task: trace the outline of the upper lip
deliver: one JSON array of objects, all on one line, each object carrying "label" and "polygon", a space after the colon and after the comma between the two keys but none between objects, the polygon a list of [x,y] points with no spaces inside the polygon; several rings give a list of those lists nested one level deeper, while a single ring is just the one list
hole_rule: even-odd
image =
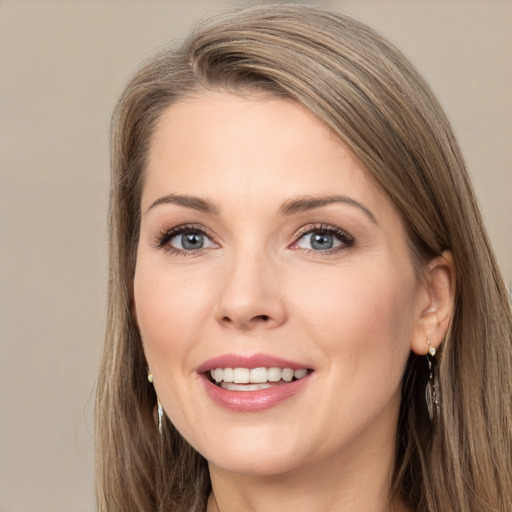
[{"label": "upper lip", "polygon": [[264,367],[268,368],[271,367],[288,368],[296,370],[301,369],[310,369],[309,365],[285,359],[268,354],[259,353],[248,355],[226,354],[215,357],[204,362],[196,369],[197,373],[204,373],[215,368],[253,368]]}]

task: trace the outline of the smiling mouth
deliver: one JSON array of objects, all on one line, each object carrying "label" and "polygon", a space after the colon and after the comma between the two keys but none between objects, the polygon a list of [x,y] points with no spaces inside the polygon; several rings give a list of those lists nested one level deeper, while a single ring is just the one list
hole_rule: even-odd
[{"label": "smiling mouth", "polygon": [[274,367],[267,367],[247,368],[240,367],[236,368],[217,368],[211,369],[208,373],[211,382],[223,389],[231,391],[255,391],[267,389],[275,386],[285,384],[302,379],[313,370],[305,369],[297,369]]}]

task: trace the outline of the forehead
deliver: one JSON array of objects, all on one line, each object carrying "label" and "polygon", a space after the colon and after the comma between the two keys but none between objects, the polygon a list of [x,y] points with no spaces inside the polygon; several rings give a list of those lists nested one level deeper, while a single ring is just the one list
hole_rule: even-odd
[{"label": "forehead", "polygon": [[148,206],[161,193],[183,193],[206,196],[220,202],[235,198],[242,199],[247,203],[261,200],[281,202],[287,196],[310,194],[319,195],[351,193],[357,199],[378,203],[384,195],[364,166],[331,130],[308,110],[291,100],[260,95],[238,95],[222,92],[211,92],[180,100],[164,111],[155,130],[150,146],[143,189],[142,207]]}]

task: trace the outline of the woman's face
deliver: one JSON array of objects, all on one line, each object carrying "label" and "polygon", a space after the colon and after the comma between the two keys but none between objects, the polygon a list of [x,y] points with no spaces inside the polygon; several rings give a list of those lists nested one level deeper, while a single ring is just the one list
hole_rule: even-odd
[{"label": "woman's face", "polygon": [[242,473],[270,475],[329,461],[338,463],[392,454],[400,397],[401,379],[413,339],[418,334],[418,297],[420,287],[414,273],[402,220],[392,204],[346,146],[309,112],[290,100],[212,92],[175,103],[163,115],[151,143],[141,202],[142,217],[134,285],[135,313],[155,387],[165,411],[182,435],[215,467]]}]

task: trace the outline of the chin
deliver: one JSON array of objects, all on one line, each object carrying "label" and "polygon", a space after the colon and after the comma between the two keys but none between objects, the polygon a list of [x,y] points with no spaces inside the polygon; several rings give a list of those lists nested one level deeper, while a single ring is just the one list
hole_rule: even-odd
[{"label": "chin", "polygon": [[227,454],[208,460],[209,464],[231,473],[235,473],[248,476],[273,477],[287,473],[303,465],[294,457],[289,457],[283,454],[275,454],[263,453],[244,454],[242,457],[240,453]]},{"label": "chin", "polygon": [[302,452],[296,447],[303,445],[303,443],[293,443],[289,435],[286,443],[281,435],[271,436],[269,432],[241,432],[237,435],[229,435],[224,439],[218,439],[203,450],[199,450],[211,465],[233,473],[257,476],[274,476],[286,473],[305,463]]}]

